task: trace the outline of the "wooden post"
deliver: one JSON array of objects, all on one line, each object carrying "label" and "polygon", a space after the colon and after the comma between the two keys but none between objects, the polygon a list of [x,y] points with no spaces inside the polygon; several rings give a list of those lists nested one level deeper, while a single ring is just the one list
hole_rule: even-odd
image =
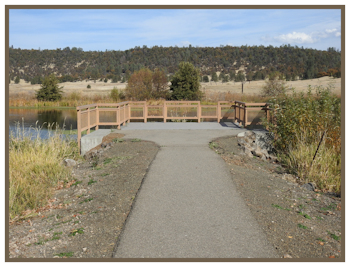
[{"label": "wooden post", "polygon": [[127,119],[128,117],[127,122],[128,124],[130,122],[131,110],[131,108],[129,102],[127,106],[128,108],[128,113],[127,111],[128,116]]},{"label": "wooden post", "polygon": [[247,115],[247,111],[248,111],[245,104],[244,105],[244,125],[243,123],[244,129],[246,127],[247,123],[247,118],[248,120]]},{"label": "wooden post", "polygon": [[235,123],[237,123],[237,105],[235,100],[234,104],[235,116]]},{"label": "wooden post", "polygon": [[77,111],[77,139],[78,143],[79,153],[81,153],[81,111],[79,108]]},{"label": "wooden post", "polygon": [[163,122],[166,123],[167,119],[167,110],[166,101],[164,101],[163,106]]},{"label": "wooden post", "polygon": [[96,111],[96,125],[95,130],[98,130],[99,128],[99,111],[98,106],[95,107]]},{"label": "wooden post", "polygon": [[86,109],[88,110],[88,125],[87,134],[91,133],[90,132],[90,108]]},{"label": "wooden post", "polygon": [[120,130],[120,106],[118,106],[116,113],[117,111],[117,129]]},{"label": "wooden post", "polygon": [[144,117],[144,123],[147,123],[147,118],[148,114],[146,113],[148,113],[147,106],[147,102],[145,102],[144,105],[144,115],[143,113]]},{"label": "wooden post", "polygon": [[197,113],[198,123],[200,123],[201,119],[201,108],[200,101],[197,106]]},{"label": "wooden post", "polygon": [[217,122],[220,123],[221,117],[221,108],[220,103],[218,100],[217,109]]}]

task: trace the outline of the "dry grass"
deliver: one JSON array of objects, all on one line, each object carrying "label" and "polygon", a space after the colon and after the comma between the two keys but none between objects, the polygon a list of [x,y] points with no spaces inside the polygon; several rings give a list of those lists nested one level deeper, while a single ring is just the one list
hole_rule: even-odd
[{"label": "dry grass", "polygon": [[41,128],[37,127],[35,136],[31,135],[18,125],[15,135],[10,135],[9,146],[9,201],[10,219],[15,220],[21,218],[25,210],[34,210],[46,204],[52,193],[54,188],[61,182],[68,182],[71,178],[71,173],[69,169],[62,165],[63,158],[74,158],[78,157],[78,149],[76,141],[68,140],[63,140],[59,130],[53,131],[51,137],[46,140],[40,139],[40,134]]},{"label": "dry grass", "polygon": [[335,147],[326,146],[327,135],[323,140],[316,155],[315,160],[312,161],[320,141],[322,133],[320,132],[314,135],[318,136],[311,143],[304,133],[298,136],[298,140],[295,146],[290,147],[287,154],[283,157],[282,161],[286,166],[289,171],[297,175],[302,183],[314,182],[319,189],[326,191],[334,192],[340,194],[341,188],[341,155]]}]

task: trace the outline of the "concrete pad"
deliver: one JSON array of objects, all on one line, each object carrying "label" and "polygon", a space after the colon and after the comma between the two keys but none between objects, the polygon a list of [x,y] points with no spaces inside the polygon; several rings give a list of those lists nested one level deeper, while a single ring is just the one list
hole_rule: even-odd
[{"label": "concrete pad", "polygon": [[81,140],[81,155],[83,155],[90,150],[98,145],[102,143],[102,141],[103,137],[111,133],[113,131],[110,129],[100,129],[98,130],[93,132],[82,137]]}]

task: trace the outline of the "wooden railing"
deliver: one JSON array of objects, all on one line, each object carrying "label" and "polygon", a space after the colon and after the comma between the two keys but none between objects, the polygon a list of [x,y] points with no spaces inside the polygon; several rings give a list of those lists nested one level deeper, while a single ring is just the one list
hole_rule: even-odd
[{"label": "wooden railing", "polygon": [[269,104],[265,103],[248,103],[237,101],[232,102],[226,101],[220,101],[214,105],[203,105],[198,101],[165,101],[160,105],[148,105],[146,101],[126,101],[126,102],[106,104],[94,104],[81,106],[77,107],[77,118],[78,144],[80,149],[81,133],[86,130],[89,135],[91,127],[98,131],[99,126],[116,126],[118,130],[123,125],[131,120],[140,120],[146,123],[148,119],[163,119],[164,124],[169,120],[175,121],[182,120],[194,120],[200,123],[202,119],[214,119],[218,122],[223,119],[226,120],[231,120],[245,127],[252,124],[259,124],[261,116],[268,116],[269,110]]}]

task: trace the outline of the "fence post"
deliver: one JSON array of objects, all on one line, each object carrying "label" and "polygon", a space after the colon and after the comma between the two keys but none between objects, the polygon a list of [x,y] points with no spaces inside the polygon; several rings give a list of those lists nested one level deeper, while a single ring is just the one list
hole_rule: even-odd
[{"label": "fence post", "polygon": [[88,125],[87,134],[90,134],[90,107],[86,110],[88,110]]},{"label": "fence post", "polygon": [[218,100],[217,109],[217,122],[220,123],[221,117],[221,108],[220,103]]},{"label": "fence post", "polygon": [[95,106],[96,112],[96,125],[95,130],[98,130],[99,128],[99,110],[97,105]]},{"label": "fence post", "polygon": [[81,111],[79,108],[77,111],[77,137],[78,145],[79,153],[81,153]]},{"label": "fence post", "polygon": [[247,116],[248,110],[245,104],[244,105],[244,122],[243,127],[245,128],[247,124],[247,118],[248,120]]},{"label": "fence post", "polygon": [[144,123],[147,123],[147,119],[148,113],[147,115],[148,112],[147,107],[147,103],[145,100],[144,107]]},{"label": "fence post", "polygon": [[236,100],[234,103],[235,116],[235,120],[234,118],[235,123],[237,123],[237,111]]},{"label": "fence post", "polygon": [[117,129],[120,130],[120,104],[117,108],[117,112],[116,110],[117,114]]},{"label": "fence post", "polygon": [[200,123],[201,119],[201,108],[200,101],[198,101],[197,109],[197,113],[198,123]]},{"label": "fence post", "polygon": [[167,110],[166,101],[164,101],[163,106],[163,122],[166,123],[167,117]]},{"label": "fence post", "polygon": [[131,110],[130,103],[127,104],[128,110],[127,108],[128,111],[127,113],[128,115],[127,119],[128,117],[127,122],[128,123],[130,123]]}]

